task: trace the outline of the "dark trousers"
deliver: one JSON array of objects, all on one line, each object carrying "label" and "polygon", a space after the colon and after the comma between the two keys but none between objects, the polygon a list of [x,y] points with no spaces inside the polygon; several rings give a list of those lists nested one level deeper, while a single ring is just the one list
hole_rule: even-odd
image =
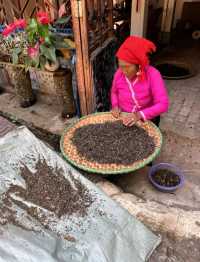
[{"label": "dark trousers", "polygon": [[159,116],[155,117],[155,118],[151,120],[157,127],[159,127],[160,121],[160,116]]}]

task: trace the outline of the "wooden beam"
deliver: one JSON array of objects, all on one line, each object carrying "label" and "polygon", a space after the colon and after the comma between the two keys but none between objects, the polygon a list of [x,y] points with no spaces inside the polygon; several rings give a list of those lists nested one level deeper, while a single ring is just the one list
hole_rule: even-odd
[{"label": "wooden beam", "polygon": [[162,20],[161,31],[164,32],[169,32],[167,33],[171,32],[173,16],[174,12],[175,4],[175,0],[165,0],[164,3],[164,8]]},{"label": "wooden beam", "polygon": [[109,30],[110,28],[109,33],[109,37],[112,37],[113,35],[113,0],[109,0],[108,4],[109,14],[108,20]]},{"label": "wooden beam", "polygon": [[132,0],[131,20],[131,35],[137,35],[143,37],[145,37],[146,31],[147,22],[148,10],[148,0]]},{"label": "wooden beam", "polygon": [[91,64],[89,54],[89,45],[88,40],[89,42],[88,35],[88,18],[87,11],[86,6],[87,8],[87,4],[86,0],[81,0],[80,3],[82,12],[82,16],[80,16],[80,23],[81,37],[82,43],[83,63],[83,67],[85,79],[85,89],[87,105],[87,113],[91,113],[94,112],[94,107],[95,107],[93,98],[94,96],[94,90],[93,83],[91,77]]},{"label": "wooden beam", "polygon": [[83,59],[82,46],[81,38],[80,25],[79,16],[77,8],[77,0],[71,0],[71,7],[73,26],[74,35],[76,46],[76,71],[78,87],[79,98],[80,100],[81,113],[82,115],[86,115],[87,113],[87,109],[86,92],[85,88],[86,89],[84,73],[83,69],[84,67]]}]

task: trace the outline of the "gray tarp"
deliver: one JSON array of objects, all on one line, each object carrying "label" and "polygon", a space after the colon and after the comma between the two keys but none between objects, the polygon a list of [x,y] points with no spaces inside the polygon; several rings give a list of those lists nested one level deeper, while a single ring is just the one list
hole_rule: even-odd
[{"label": "gray tarp", "polygon": [[[82,182],[90,190],[91,194],[95,195],[96,201],[90,206],[87,217],[78,217],[74,216],[57,218],[50,216],[48,220],[51,230],[46,230],[39,222],[28,215],[25,210],[15,204],[12,208],[15,209],[19,221],[27,230],[10,224],[0,226],[0,262],[12,262],[16,261],[23,262],[53,262],[57,261],[74,262],[141,262],[145,261],[160,242],[160,238],[156,236],[141,223],[108,197],[98,188],[92,183],[85,178],[52,150],[39,140],[25,127],[21,127],[10,132],[0,139],[0,203],[2,200],[2,195],[7,191],[11,184],[16,184],[25,187],[25,183],[23,179],[20,175],[20,165],[26,165],[33,172],[35,172],[35,165],[38,159],[44,159],[49,165],[53,167],[57,166],[63,168],[65,177],[73,183],[68,174],[70,169],[75,178]],[[69,234],[73,236],[76,240],[75,242],[68,241],[63,237]],[[49,211],[39,207],[40,212],[48,214]],[[27,205],[33,205],[28,202],[23,202]],[[100,214],[99,210],[103,211]],[[68,228],[67,232],[64,231]]]}]

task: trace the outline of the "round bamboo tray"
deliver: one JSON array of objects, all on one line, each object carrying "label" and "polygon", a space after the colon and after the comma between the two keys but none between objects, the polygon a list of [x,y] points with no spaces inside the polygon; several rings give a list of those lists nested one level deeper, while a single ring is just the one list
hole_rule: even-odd
[{"label": "round bamboo tray", "polygon": [[65,129],[61,138],[60,145],[62,154],[67,161],[80,169],[87,171],[87,172],[105,174],[103,175],[115,174],[128,173],[134,171],[143,167],[154,160],[155,157],[159,154],[162,144],[162,135],[159,129],[150,121],[142,122],[138,122],[137,125],[143,128],[148,132],[149,136],[153,137],[155,144],[155,149],[153,153],[146,158],[142,160],[133,162],[131,165],[113,164],[102,164],[90,161],[85,158],[79,154],[77,150],[75,145],[73,144],[71,139],[76,129],[86,125],[92,124],[103,123],[109,121],[113,122],[117,120],[108,112],[104,113],[97,113],[86,116],[81,118],[75,123]]}]

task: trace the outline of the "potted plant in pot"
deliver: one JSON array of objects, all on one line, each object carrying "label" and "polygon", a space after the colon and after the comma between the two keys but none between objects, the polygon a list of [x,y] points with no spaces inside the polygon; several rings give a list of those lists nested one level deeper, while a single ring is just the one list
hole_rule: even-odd
[{"label": "potted plant in pot", "polygon": [[40,92],[49,95],[54,96],[57,101],[62,107],[62,117],[72,117],[75,113],[75,107],[73,98],[72,83],[72,75],[70,70],[60,70],[59,51],[60,47],[66,47],[65,42],[60,40],[56,35],[52,33],[51,28],[50,20],[48,14],[45,12],[39,12],[36,16],[36,18],[29,19],[29,23],[26,28],[28,43],[29,43],[28,52],[28,56],[26,61],[26,65],[30,70],[34,70],[39,83],[40,88]]},{"label": "potted plant in pot", "polygon": [[36,99],[31,86],[31,81],[30,77],[29,72],[27,72],[24,64],[27,53],[27,47],[28,43],[24,29],[26,25],[26,21],[24,19],[20,19],[5,27],[2,33],[1,38],[0,44],[1,50],[1,56],[6,60],[0,61],[1,65],[7,72],[11,82],[15,89],[16,93],[19,98],[21,107],[27,107],[32,105],[35,103]]}]

